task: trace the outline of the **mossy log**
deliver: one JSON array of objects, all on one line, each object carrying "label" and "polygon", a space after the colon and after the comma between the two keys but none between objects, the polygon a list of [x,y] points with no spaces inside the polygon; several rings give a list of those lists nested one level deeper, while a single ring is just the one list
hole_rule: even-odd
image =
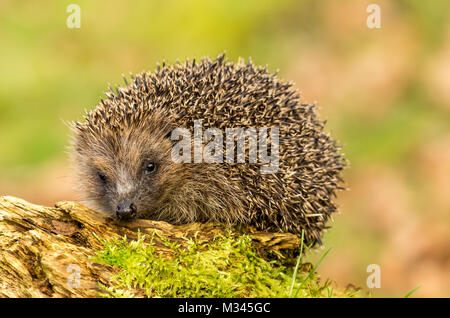
[{"label": "mossy log", "polygon": [[[177,226],[160,221],[140,220],[121,222],[74,202],[59,202],[53,207],[46,207],[32,204],[17,198],[6,196],[0,198],[0,297],[97,297],[100,290],[100,284],[111,286],[111,277],[118,269],[107,265],[96,263],[90,259],[102,245],[98,238],[107,239],[120,238],[125,235],[131,239],[136,239],[139,232],[153,238],[154,247],[165,254],[173,252],[162,241],[161,237],[179,243],[182,247],[187,245],[186,238],[195,238],[209,242],[217,235],[228,233],[229,227],[219,224],[207,224],[195,223]],[[285,251],[298,250],[300,243],[299,238],[293,234],[260,232],[250,229],[244,229],[252,238],[255,246],[262,255],[276,255],[281,258]],[[232,228],[233,233],[242,233],[242,229]]]}]

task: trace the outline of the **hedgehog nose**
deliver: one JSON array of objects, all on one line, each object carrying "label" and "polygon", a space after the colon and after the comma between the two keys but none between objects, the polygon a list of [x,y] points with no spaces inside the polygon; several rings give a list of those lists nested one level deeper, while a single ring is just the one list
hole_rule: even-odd
[{"label": "hedgehog nose", "polygon": [[116,209],[116,214],[117,218],[121,220],[130,219],[135,217],[137,213],[137,209],[135,205],[131,202],[125,202],[123,203],[118,205]]}]

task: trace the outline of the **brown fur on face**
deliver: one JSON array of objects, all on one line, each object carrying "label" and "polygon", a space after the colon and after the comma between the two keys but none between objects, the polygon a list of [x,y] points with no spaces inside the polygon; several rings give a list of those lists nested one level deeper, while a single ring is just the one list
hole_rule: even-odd
[{"label": "brown fur on face", "polygon": [[[136,206],[137,217],[168,221],[177,224],[195,221],[213,221],[240,224],[250,224],[261,230],[282,231],[299,234],[304,230],[307,243],[319,242],[329,216],[338,209],[332,200],[338,190],[343,189],[341,173],[346,164],[335,141],[323,131],[324,123],[317,119],[315,105],[301,103],[298,92],[288,83],[252,64],[224,62],[224,56],[212,61],[208,59],[160,67],[153,73],[144,73],[131,77],[131,83],[106,93],[106,99],[86,115],[84,123],[76,122],[71,125],[74,132],[72,159],[78,178],[78,186],[85,199],[94,207],[113,214],[123,201],[131,202]],[[228,128],[279,128],[280,136],[279,170],[274,174],[260,175],[260,163],[233,164],[175,163],[171,157],[172,142],[169,135],[174,128],[187,128],[192,132],[195,120],[202,120],[203,129],[214,127],[224,132]],[[156,163],[156,170],[150,174],[146,172],[147,163]]]}]

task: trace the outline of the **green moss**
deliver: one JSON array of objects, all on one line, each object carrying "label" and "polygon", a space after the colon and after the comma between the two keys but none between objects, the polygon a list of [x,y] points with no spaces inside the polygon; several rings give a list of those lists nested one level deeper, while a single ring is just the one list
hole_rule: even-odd
[{"label": "green moss", "polygon": [[338,295],[330,288],[330,281],[320,282],[319,277],[315,273],[306,271],[307,266],[299,266],[294,278],[294,268],[286,267],[274,261],[268,261],[258,256],[250,237],[245,235],[234,238],[230,235],[216,237],[212,242],[206,243],[188,239],[188,249],[181,249],[177,244],[164,240],[164,244],[175,251],[174,256],[170,258],[164,257],[155,249],[152,238],[150,243],[145,243],[144,236],[139,235],[137,240],[129,241],[126,237],[120,240],[102,240],[104,248],[98,251],[95,257],[95,261],[104,263],[118,267],[120,271],[113,277],[114,286],[109,288],[104,287],[105,292],[102,296],[119,297],[132,297],[137,291],[151,297],[288,297],[295,294],[300,286],[297,297],[329,297]]}]

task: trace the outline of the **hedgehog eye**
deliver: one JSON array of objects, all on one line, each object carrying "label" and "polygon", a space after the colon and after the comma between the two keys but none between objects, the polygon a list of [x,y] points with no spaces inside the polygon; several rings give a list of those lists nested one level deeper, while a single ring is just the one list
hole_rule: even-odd
[{"label": "hedgehog eye", "polygon": [[156,169],[156,164],[152,163],[148,163],[145,167],[146,174],[147,173],[153,173]]},{"label": "hedgehog eye", "polygon": [[105,174],[102,172],[98,172],[98,176],[100,180],[104,183],[106,183],[107,179]]}]

